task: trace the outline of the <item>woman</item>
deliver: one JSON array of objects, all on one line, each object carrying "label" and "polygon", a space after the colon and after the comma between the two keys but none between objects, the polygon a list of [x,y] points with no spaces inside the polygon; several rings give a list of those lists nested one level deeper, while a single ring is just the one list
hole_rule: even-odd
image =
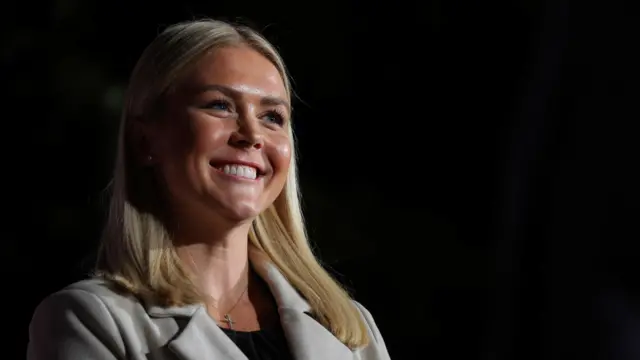
[{"label": "woman", "polygon": [[145,50],[133,72],[123,112],[110,213],[100,251],[96,277],[72,285],[48,297],[36,309],[30,328],[28,360],[76,359],[389,359],[385,345],[369,312],[348,297],[345,291],[325,272],[313,254],[306,239],[298,196],[291,117],[291,90],[284,64],[272,45],[254,31],[218,21],[208,20],[177,24],[166,29]]}]

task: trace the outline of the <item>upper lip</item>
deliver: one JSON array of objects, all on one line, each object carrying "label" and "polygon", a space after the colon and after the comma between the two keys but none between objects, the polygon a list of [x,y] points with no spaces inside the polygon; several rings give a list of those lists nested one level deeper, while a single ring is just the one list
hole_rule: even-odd
[{"label": "upper lip", "polygon": [[258,174],[262,174],[266,173],[264,167],[258,164],[253,162],[240,160],[220,159],[215,159],[210,161],[211,166],[229,165],[233,164],[238,165],[248,166],[257,169],[258,173]]}]

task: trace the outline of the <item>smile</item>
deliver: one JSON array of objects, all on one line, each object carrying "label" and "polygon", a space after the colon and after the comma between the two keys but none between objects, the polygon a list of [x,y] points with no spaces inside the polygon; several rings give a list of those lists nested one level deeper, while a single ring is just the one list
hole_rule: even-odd
[{"label": "smile", "polygon": [[258,169],[254,167],[245,165],[235,164],[224,164],[226,165],[214,167],[219,171],[224,173],[224,174],[247,179],[252,180],[257,179],[258,175]]}]

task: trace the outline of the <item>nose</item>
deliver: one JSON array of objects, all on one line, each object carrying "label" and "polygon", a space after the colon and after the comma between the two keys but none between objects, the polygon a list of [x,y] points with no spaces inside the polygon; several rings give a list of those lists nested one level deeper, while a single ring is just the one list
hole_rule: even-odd
[{"label": "nose", "polygon": [[261,149],[264,145],[264,137],[258,120],[250,119],[238,119],[237,124],[237,129],[230,135],[229,144],[237,148],[250,149]]}]

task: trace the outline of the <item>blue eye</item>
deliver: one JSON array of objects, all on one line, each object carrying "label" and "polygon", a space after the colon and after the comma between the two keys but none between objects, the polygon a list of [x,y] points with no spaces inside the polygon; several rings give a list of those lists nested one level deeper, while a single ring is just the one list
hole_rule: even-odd
[{"label": "blue eye", "polygon": [[223,100],[215,100],[211,102],[205,107],[214,110],[228,111],[230,109],[230,105],[227,101]]},{"label": "blue eye", "polygon": [[277,111],[274,110],[267,113],[264,117],[266,121],[274,123],[279,125],[283,125],[284,123],[284,116]]}]

